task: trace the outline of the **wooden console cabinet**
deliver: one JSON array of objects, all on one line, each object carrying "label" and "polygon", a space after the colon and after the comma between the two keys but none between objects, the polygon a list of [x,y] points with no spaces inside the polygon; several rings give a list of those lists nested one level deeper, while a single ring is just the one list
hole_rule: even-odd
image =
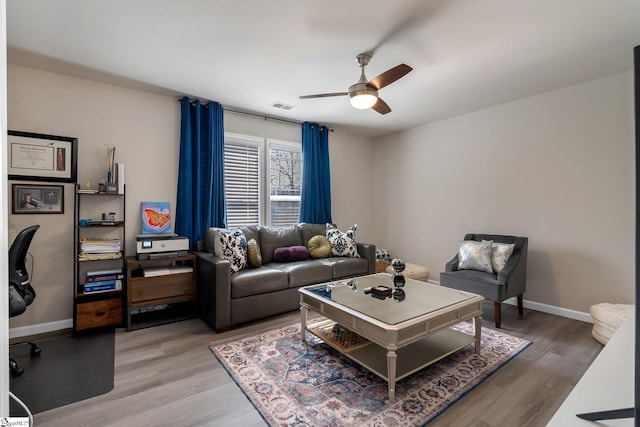
[{"label": "wooden console cabinet", "polygon": [[[127,276],[127,311],[126,316],[127,330],[131,330],[188,319],[196,316],[196,256],[192,254],[183,256],[146,260],[139,260],[132,256],[127,258],[126,262]],[[186,267],[192,271],[182,271]]]}]

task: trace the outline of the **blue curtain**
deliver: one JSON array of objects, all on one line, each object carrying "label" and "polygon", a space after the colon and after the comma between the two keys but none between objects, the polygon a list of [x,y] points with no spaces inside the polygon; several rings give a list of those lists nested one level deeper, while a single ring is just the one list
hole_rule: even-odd
[{"label": "blue curtain", "polygon": [[330,173],[328,139],[329,128],[313,123],[305,122],[302,126],[302,158],[303,156],[301,202],[299,220],[303,222],[321,224],[332,223],[331,210]]},{"label": "blue curtain", "polygon": [[210,227],[226,227],[226,211],[224,193],[224,143],[223,110],[219,103],[210,102],[203,106],[198,100],[192,102],[186,97],[181,100],[181,125],[180,148],[177,200],[175,226],[175,232],[190,239],[191,250],[195,250],[197,240],[203,240],[205,230]]}]

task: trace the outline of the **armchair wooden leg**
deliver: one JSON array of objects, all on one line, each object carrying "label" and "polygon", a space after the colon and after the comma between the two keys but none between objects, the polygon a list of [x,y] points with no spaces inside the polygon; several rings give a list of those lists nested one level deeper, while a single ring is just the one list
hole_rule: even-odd
[{"label": "armchair wooden leg", "polygon": [[520,316],[523,316],[523,295],[522,293],[518,295],[517,296],[517,302],[518,312]]},{"label": "armchair wooden leg", "polygon": [[499,302],[494,302],[494,312],[495,326],[498,330],[501,326],[501,303]]}]

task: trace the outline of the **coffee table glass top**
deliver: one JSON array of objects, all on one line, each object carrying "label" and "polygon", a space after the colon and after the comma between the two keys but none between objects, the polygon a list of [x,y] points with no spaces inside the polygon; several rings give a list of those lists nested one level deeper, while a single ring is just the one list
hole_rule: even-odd
[{"label": "coffee table glass top", "polygon": [[369,294],[364,293],[365,288],[379,286],[394,287],[391,281],[392,275],[385,273],[381,273],[304,287],[303,289],[312,293],[320,298],[325,298],[388,324],[398,324],[416,317],[430,313],[475,297],[473,294],[411,279],[407,279],[404,287],[405,299],[400,301],[392,298],[379,299]]}]

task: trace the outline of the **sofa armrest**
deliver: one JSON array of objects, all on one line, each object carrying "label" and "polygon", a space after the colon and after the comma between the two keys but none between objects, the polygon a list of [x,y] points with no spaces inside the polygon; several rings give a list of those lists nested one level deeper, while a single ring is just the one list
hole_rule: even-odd
[{"label": "sofa armrest", "polygon": [[356,242],[358,254],[359,254],[361,258],[365,258],[368,262],[368,274],[375,274],[376,249],[375,244],[361,243]]},{"label": "sofa armrest", "polygon": [[445,270],[446,272],[450,272],[457,271],[458,269],[459,261],[458,254],[456,254],[451,260],[446,263]]},{"label": "sofa armrest", "polygon": [[230,311],[231,303],[231,283],[230,279],[231,273],[230,265],[229,261],[216,256],[208,252],[194,252],[198,256],[197,269],[197,303],[199,315],[213,328],[217,331],[227,329],[231,327],[231,315]]}]

